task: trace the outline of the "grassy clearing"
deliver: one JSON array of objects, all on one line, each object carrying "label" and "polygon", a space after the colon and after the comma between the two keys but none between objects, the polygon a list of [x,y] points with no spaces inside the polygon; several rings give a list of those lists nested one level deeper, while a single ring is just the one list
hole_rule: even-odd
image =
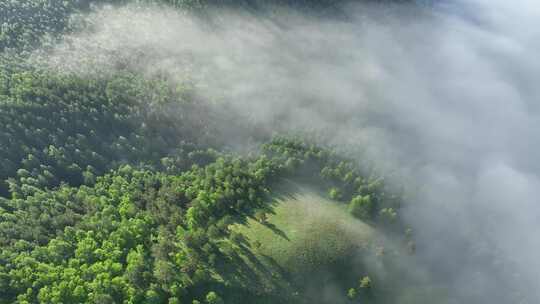
[{"label": "grassy clearing", "polygon": [[[246,249],[241,258],[243,262],[252,272],[252,278],[244,281],[243,286],[262,295],[255,303],[351,303],[346,296],[348,288],[353,287],[363,275],[368,275],[376,282],[372,292],[361,294],[352,303],[421,303],[427,299],[445,299],[445,289],[431,285],[429,278],[414,261],[414,257],[408,257],[400,252],[402,246],[394,241],[390,241],[367,224],[351,216],[344,205],[326,198],[325,195],[312,188],[290,182],[286,182],[282,188],[278,190],[273,203],[273,213],[263,223],[251,218],[245,225],[239,225],[234,228],[246,236]],[[284,297],[281,302],[274,298],[268,302],[263,295],[279,294]]]},{"label": "grassy clearing", "polygon": [[346,212],[343,205],[327,199],[312,189],[294,184],[288,184],[288,188],[294,187],[294,191],[285,191],[276,197],[274,212],[264,224],[254,220],[249,220],[247,224],[237,228],[246,236],[252,247],[257,249],[259,254],[271,257],[280,265],[292,272],[303,272],[326,263],[333,263],[354,252],[368,247],[375,232],[371,227],[364,223],[355,219]]},{"label": "grassy clearing", "polygon": [[[305,294],[309,289],[333,285],[341,280],[350,280],[347,274],[341,275],[343,269],[354,265],[358,270],[351,273],[361,272],[362,265],[353,259],[362,252],[371,248],[376,231],[368,225],[354,218],[346,212],[344,205],[328,199],[313,189],[290,182],[287,182],[277,193],[273,202],[272,214],[263,223],[251,218],[245,225],[239,225],[234,228],[246,236],[246,240],[249,245],[242,256],[244,263],[251,269],[253,277],[245,286],[262,293],[269,294],[277,292],[288,297],[303,297],[294,302],[301,303],[306,300]],[[335,286],[331,286],[337,291],[328,292],[344,296],[346,292]]]}]

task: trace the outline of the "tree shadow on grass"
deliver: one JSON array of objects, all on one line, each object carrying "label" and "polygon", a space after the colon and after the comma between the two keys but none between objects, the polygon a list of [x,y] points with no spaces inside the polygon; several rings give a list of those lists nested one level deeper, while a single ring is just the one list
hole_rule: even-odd
[{"label": "tree shadow on grass", "polygon": [[282,238],[288,241],[290,241],[290,239],[283,230],[279,229],[278,227],[271,223],[267,222],[261,224],[263,225]]}]

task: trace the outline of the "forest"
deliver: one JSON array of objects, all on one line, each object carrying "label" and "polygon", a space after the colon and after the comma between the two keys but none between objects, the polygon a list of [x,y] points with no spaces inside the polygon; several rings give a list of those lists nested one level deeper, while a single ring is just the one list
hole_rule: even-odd
[{"label": "forest", "polygon": [[[227,110],[195,97],[188,86],[175,86],[164,77],[147,77],[127,68],[108,75],[89,76],[53,71],[31,58],[36,49],[45,49],[61,40],[63,34],[79,30],[71,22],[72,15],[83,14],[101,1],[32,1],[2,1],[0,9],[2,15],[0,84],[0,167],[0,245],[0,303],[237,303],[244,302],[275,303],[307,302],[316,298],[308,294],[301,278],[288,278],[295,272],[257,262],[261,241],[248,239],[238,226],[252,220],[279,231],[270,221],[278,193],[287,193],[282,185],[293,181],[320,191],[352,217],[393,232],[404,231],[397,218],[401,197],[385,186],[384,179],[375,172],[361,169],[356,162],[303,135],[267,135],[255,132],[259,147],[245,156],[227,149],[226,138],[219,132]],[[341,292],[340,298],[370,297],[371,281],[367,275],[350,278],[351,286]],[[199,10],[207,6],[240,4],[197,1],[163,1],[170,9]],[[291,3],[287,5],[330,7],[332,1]],[[269,268],[268,273],[252,274],[259,268]],[[292,286],[284,290],[276,287],[283,284]],[[339,263],[344,261],[320,261],[316,263]],[[126,1],[117,1],[113,5],[124,5]]]},{"label": "forest", "polygon": [[[414,267],[416,250],[415,233],[401,217],[408,190],[367,159],[359,160],[352,147],[338,146],[325,135],[309,130],[272,130],[235,112],[235,108],[205,97],[193,82],[178,82],[166,73],[144,73],[133,63],[118,64],[106,73],[80,73],[52,68],[45,58],[69,35],[78,35],[94,26],[84,18],[101,9],[152,7],[196,16],[211,23],[205,13],[222,9],[247,11],[263,18],[279,13],[276,8],[317,14],[318,18],[339,18],[343,13],[343,1],[327,0],[226,1],[208,0],[9,0],[0,2],[0,303],[165,303],[174,304],[263,303],[425,303],[433,299],[438,303],[453,303],[450,289]],[[410,1],[359,1],[379,5],[415,5]]]}]

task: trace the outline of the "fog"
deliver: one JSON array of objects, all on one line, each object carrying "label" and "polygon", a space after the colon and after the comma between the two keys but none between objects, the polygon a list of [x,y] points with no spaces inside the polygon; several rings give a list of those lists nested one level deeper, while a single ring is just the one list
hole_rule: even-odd
[{"label": "fog", "polygon": [[99,8],[81,19],[88,28],[66,37],[64,42],[37,57],[45,56],[50,67],[80,73],[105,73],[126,67],[151,75],[166,75],[175,83],[193,85],[197,95],[216,104],[227,104],[248,121],[268,131],[305,130],[322,132],[335,144],[361,147],[362,156],[374,160],[382,171],[395,171],[412,191],[404,210],[405,220],[413,229],[418,245],[418,257],[442,283],[468,303],[538,303],[540,275],[540,207],[536,204],[540,193],[540,163],[535,159],[540,147],[540,85],[540,6],[534,1],[471,0],[444,2],[424,7],[409,5],[351,5],[345,9],[347,18],[318,17],[278,8],[263,17],[223,10],[210,13],[203,19],[157,7]]}]

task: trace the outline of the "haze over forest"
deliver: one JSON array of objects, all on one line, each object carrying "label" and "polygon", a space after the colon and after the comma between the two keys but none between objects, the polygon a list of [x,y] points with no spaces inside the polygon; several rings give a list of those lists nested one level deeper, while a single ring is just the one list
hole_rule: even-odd
[{"label": "haze over forest", "polygon": [[540,166],[533,157],[540,149],[540,108],[537,104],[540,75],[540,6],[531,0],[361,1],[302,0],[245,1],[190,0],[0,0],[0,304],[7,303],[416,303],[538,303],[540,299],[540,240],[535,232],[540,231]]}]

